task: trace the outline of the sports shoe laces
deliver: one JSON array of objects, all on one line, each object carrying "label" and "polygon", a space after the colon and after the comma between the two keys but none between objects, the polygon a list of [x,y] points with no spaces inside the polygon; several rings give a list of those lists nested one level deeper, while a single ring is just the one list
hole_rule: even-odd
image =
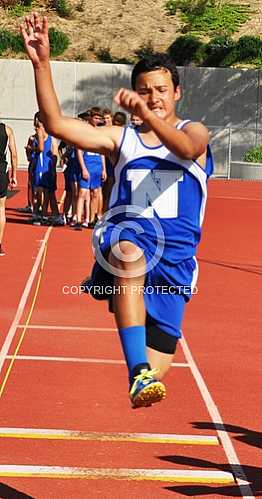
[{"label": "sports shoe laces", "polygon": [[151,381],[158,381],[154,379],[154,375],[156,375],[159,371],[160,370],[155,368],[150,370],[144,369],[141,370],[140,374],[134,377],[134,382],[132,386],[132,388],[130,392],[132,394],[135,389],[136,389],[138,382],[140,382],[144,385],[146,385]]}]

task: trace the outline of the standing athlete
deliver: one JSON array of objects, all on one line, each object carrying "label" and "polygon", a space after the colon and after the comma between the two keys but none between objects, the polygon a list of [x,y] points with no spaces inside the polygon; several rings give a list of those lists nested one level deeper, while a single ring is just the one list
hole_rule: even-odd
[{"label": "standing athlete", "polygon": [[[5,207],[7,193],[9,182],[12,190],[17,184],[17,180],[16,176],[17,168],[17,152],[15,140],[12,128],[11,128],[3,123],[0,123],[0,256],[4,256],[5,252],[2,246],[2,244],[6,220]],[[8,169],[7,156],[7,150],[9,150],[11,163],[11,172],[10,179],[9,181]]]},{"label": "standing athlete", "polygon": [[178,338],[181,336],[181,325],[185,304],[190,297],[197,278],[196,248],[199,242],[206,201],[206,181],[212,170],[212,159],[208,144],[208,131],[202,124],[180,119],[176,114],[176,104],[180,98],[179,77],[174,63],[164,55],[141,60],[134,67],[131,80],[133,90],[120,88],[115,97],[115,102],[127,112],[139,116],[142,122],[139,132],[129,127],[88,127],[79,121],[62,115],[54,89],[49,61],[48,20],[34,13],[32,18],[27,17],[21,29],[26,49],[34,68],[37,98],[43,121],[50,133],[71,143],[82,149],[97,152],[108,157],[114,167],[114,184],[109,202],[109,210],[102,225],[95,229],[96,262],[92,277],[96,283],[112,285],[113,308],[129,373],[129,395],[133,407],[148,406],[165,398],[165,386],[160,380],[170,367]]}]

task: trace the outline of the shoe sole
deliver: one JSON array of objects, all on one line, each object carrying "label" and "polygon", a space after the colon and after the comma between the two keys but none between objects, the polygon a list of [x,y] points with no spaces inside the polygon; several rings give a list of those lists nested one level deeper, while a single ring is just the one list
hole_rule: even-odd
[{"label": "shoe sole", "polygon": [[132,408],[146,407],[150,406],[155,403],[157,403],[164,399],[166,395],[166,390],[164,385],[160,382],[155,382],[157,383],[152,383],[147,387],[140,391],[134,399],[132,399]]}]

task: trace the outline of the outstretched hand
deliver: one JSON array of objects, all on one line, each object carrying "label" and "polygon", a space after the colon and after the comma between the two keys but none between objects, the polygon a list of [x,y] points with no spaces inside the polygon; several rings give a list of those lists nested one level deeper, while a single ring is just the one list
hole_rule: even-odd
[{"label": "outstretched hand", "polygon": [[50,49],[48,33],[48,21],[47,17],[43,17],[43,19],[41,19],[37,12],[33,12],[31,17],[26,16],[24,22],[20,26],[20,30],[24,41],[24,45],[27,53],[33,64],[36,66],[48,61],[49,57]]},{"label": "outstretched hand", "polygon": [[146,103],[137,92],[128,89],[122,88],[117,92],[114,98],[115,103],[122,107],[126,111],[131,114],[135,114],[141,118],[143,122],[145,122],[150,111]]}]

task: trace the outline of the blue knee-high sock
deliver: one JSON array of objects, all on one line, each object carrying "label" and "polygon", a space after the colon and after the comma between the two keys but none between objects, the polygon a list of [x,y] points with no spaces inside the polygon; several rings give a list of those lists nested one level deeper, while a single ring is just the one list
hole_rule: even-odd
[{"label": "blue knee-high sock", "polygon": [[134,368],[139,364],[144,364],[148,363],[146,351],[146,331],[145,326],[132,326],[125,328],[119,328],[119,334],[129,373],[129,377],[131,379]]}]

